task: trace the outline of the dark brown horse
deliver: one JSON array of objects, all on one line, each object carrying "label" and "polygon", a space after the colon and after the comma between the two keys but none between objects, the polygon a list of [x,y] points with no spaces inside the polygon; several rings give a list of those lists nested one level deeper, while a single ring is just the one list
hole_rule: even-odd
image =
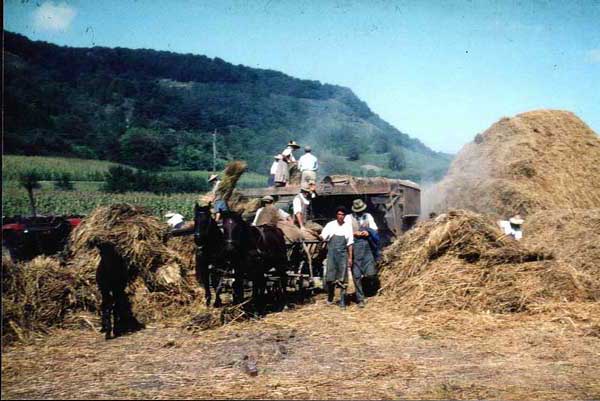
[{"label": "dark brown horse", "polygon": [[88,245],[98,249],[100,256],[100,262],[96,271],[96,279],[99,290],[101,294],[101,319],[102,325],[101,332],[105,332],[105,339],[115,338],[126,333],[130,333],[143,329],[144,325],[136,319],[133,314],[131,304],[125,291],[126,287],[133,277],[130,266],[113,243],[96,237],[91,239]]},{"label": "dark brown horse", "polygon": [[196,245],[196,260],[195,267],[196,279],[203,285],[205,292],[206,305],[209,306],[211,301],[211,282],[215,293],[215,299],[214,306],[217,307],[221,306],[220,294],[222,289],[223,249],[223,235],[216,222],[213,218],[210,210],[210,206],[200,206],[196,204],[194,210],[194,238]]},{"label": "dark brown horse", "polygon": [[244,279],[252,281],[253,299],[257,311],[263,314],[265,309],[266,275],[277,277],[277,284],[278,290],[276,294],[280,295],[278,300],[279,306],[283,307],[287,301],[287,274],[288,262],[284,236],[281,230],[273,226],[253,227],[241,218],[239,214],[232,212],[223,212],[224,258],[226,263],[233,267],[235,277],[234,286],[234,302],[239,303],[244,300],[243,285]]}]

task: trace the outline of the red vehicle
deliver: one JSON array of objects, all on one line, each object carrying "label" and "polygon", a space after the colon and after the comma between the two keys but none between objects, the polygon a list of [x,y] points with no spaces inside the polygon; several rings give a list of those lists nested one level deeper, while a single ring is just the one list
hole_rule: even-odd
[{"label": "red vehicle", "polygon": [[23,261],[30,260],[39,255],[52,255],[63,251],[67,243],[69,235],[73,228],[79,225],[83,216],[77,215],[71,216],[44,216],[26,217],[22,216],[8,217],[3,217],[2,228],[2,246],[8,250],[12,259],[16,261]]}]

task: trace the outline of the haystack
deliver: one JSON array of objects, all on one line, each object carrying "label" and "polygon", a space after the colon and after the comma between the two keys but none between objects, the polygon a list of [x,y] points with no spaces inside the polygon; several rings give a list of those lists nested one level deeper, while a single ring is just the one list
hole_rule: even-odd
[{"label": "haystack", "polygon": [[90,275],[85,271],[68,269],[56,258],[40,256],[27,263],[14,263],[9,259],[2,258],[2,279],[3,283],[2,300],[2,311],[3,341],[8,342],[27,339],[31,332],[45,332],[48,327],[62,324],[64,319],[68,314],[82,310],[95,310],[99,300],[99,295],[96,289],[94,275]]},{"label": "haystack", "polygon": [[434,220],[423,222],[388,247],[383,255],[380,277],[384,296],[392,301],[421,310],[465,309],[475,311],[490,311],[499,313],[522,312],[540,303],[563,301],[586,301],[595,299],[597,290],[588,274],[558,263],[548,252],[526,248],[510,237],[505,236],[490,218],[469,211],[454,210],[439,216]]},{"label": "haystack", "polygon": [[502,119],[493,125],[482,134],[477,135],[474,141],[464,146],[453,162],[446,177],[437,185],[423,193],[424,211],[442,212],[451,208],[461,208],[505,218],[518,213],[526,216],[539,210],[579,208],[600,208],[600,138],[582,121],[571,112],[557,110],[537,110]]}]

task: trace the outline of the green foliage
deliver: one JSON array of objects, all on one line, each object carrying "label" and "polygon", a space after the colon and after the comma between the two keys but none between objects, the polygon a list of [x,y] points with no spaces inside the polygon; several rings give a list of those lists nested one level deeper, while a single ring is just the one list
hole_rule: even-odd
[{"label": "green foliage", "polygon": [[398,147],[394,146],[390,151],[390,154],[388,163],[388,167],[393,170],[402,170],[406,168],[406,160],[403,151]]},{"label": "green foliage", "polygon": [[41,176],[37,170],[29,170],[22,172],[19,176],[19,182],[21,186],[29,192],[35,189],[39,189],[41,187],[40,182]]},{"label": "green foliage", "polygon": [[55,182],[55,189],[59,190],[68,191],[74,190],[74,186],[71,180],[71,175],[68,173],[63,173],[58,181]]},{"label": "green foliage", "polygon": [[[421,155],[442,171],[449,164],[446,158],[383,121],[347,88],[289,77],[279,72],[232,65],[220,59],[158,51],[101,48],[85,49],[61,47],[41,42],[33,42],[22,36],[5,31],[5,59],[4,152],[10,154],[80,157],[119,161],[148,171],[213,169],[212,132],[217,129],[217,169],[222,169],[229,160],[244,159],[252,172],[267,173],[274,154],[280,153],[290,139],[313,145],[316,157],[328,153],[347,159],[346,173],[363,171],[358,165],[368,153],[387,154],[393,146]],[[102,180],[107,167],[100,176],[80,178],[78,170],[73,170],[73,180]],[[410,158],[406,158],[406,169],[417,169]],[[385,157],[380,157],[378,165],[385,168]]]},{"label": "green foliage", "polygon": [[107,192],[115,193],[136,192],[152,192],[158,194],[201,192],[208,191],[209,187],[207,180],[203,179],[199,179],[189,174],[159,174],[142,170],[137,171],[119,166],[110,168],[106,176],[105,184],[102,189]]},{"label": "green foliage", "polygon": [[40,175],[40,180],[53,181],[59,180],[64,173],[70,174],[73,181],[102,181],[105,174],[111,166],[116,166],[119,164],[104,161],[57,157],[3,155],[2,162],[2,175],[3,181],[17,180],[21,173],[34,169]]}]

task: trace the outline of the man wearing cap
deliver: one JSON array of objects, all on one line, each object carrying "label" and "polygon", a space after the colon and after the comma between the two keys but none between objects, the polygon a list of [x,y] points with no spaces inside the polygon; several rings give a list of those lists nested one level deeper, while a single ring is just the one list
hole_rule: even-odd
[{"label": "man wearing cap", "polygon": [[316,173],[319,167],[318,160],[312,153],[312,148],[308,145],[304,147],[305,154],[299,158],[298,163],[298,167],[301,172],[301,183],[307,183],[312,180],[312,181],[316,181]]},{"label": "man wearing cap", "polygon": [[327,265],[327,269],[325,278],[327,291],[327,302],[330,306],[333,302],[336,286],[340,287],[340,308],[346,308],[345,298],[347,283],[347,269],[353,265],[353,246],[354,240],[351,225],[344,221],[346,214],[346,210],[342,205],[336,209],[336,220],[330,222],[325,226],[320,235],[322,239],[328,242]]},{"label": "man wearing cap", "polygon": [[229,210],[228,206],[226,202],[222,197],[218,189],[220,182],[218,175],[213,174],[209,177],[208,182],[214,184],[211,193],[213,199],[215,214],[215,221],[219,222],[220,220],[221,212]]},{"label": "man wearing cap", "polygon": [[167,224],[171,227],[177,229],[182,227],[184,223],[184,219],[182,215],[181,214],[170,211],[163,216],[168,219]]},{"label": "man wearing cap", "polygon": [[379,239],[377,232],[378,228],[371,214],[366,212],[367,206],[362,199],[354,199],[352,206],[352,214],[346,217],[346,222],[352,226],[354,241],[354,253],[352,269],[353,280],[356,290],[356,300],[360,308],[365,306],[365,299],[362,282],[363,278],[372,277],[376,275],[374,251],[377,251]]},{"label": "man wearing cap", "polygon": [[270,171],[270,175],[268,181],[268,186],[271,187],[275,186],[275,176],[277,172],[278,164],[279,160],[283,160],[283,156],[280,154],[274,156],[274,160],[271,166]]},{"label": "man wearing cap", "polygon": [[255,217],[252,224],[253,226],[270,225],[276,225],[278,221],[288,221],[292,224],[292,219],[290,215],[286,212],[274,206],[274,199],[271,195],[266,195],[261,199],[262,207],[257,210]]},{"label": "man wearing cap", "polygon": [[293,154],[293,151],[300,148],[300,144],[299,146],[294,140],[292,140],[288,142],[287,146],[282,152],[282,156],[287,157],[290,163],[294,163],[297,161],[296,160]]},{"label": "man wearing cap", "polygon": [[295,221],[297,222],[300,229],[303,229],[308,216],[308,212],[312,198],[311,194],[311,190],[308,184],[301,184],[300,192],[294,197],[292,205],[293,209],[293,216]]},{"label": "man wearing cap", "polygon": [[499,226],[503,231],[505,235],[510,235],[516,240],[521,240],[523,235],[522,230],[522,224],[524,223],[524,219],[518,214],[509,219],[508,221],[504,220],[498,221]]}]

